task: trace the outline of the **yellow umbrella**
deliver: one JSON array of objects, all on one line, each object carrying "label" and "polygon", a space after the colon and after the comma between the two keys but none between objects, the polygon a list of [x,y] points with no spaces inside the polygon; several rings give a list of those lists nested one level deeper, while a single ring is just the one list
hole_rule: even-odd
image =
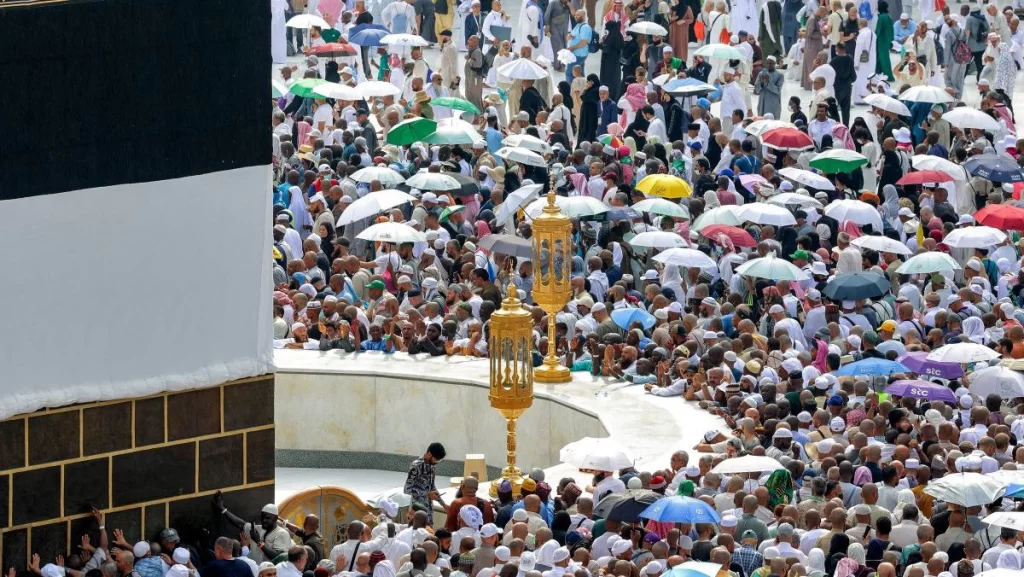
[{"label": "yellow umbrella", "polygon": [[640,191],[648,195],[656,196],[666,198],[685,198],[691,196],[692,189],[689,183],[679,177],[663,174],[648,175],[638,183],[635,188]]}]

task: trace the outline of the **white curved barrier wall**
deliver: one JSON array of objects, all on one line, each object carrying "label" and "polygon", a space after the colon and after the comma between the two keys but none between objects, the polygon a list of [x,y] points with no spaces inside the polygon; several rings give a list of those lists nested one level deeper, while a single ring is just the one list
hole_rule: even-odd
[{"label": "white curved barrier wall", "polygon": [[[415,357],[400,353],[391,355],[374,352],[356,354],[277,349],[275,387],[276,448],[280,454],[305,453],[309,461],[286,466],[323,466],[353,468],[390,468],[374,462],[390,455],[420,457],[431,441],[442,441],[451,460],[461,461],[467,453],[484,453],[488,466],[503,467],[506,459],[505,421],[488,402],[488,361],[458,357]],[[558,453],[561,446],[584,437],[609,437],[634,455],[638,467],[653,469],[667,466],[672,452],[693,447],[708,428],[727,430],[721,420],[678,397],[662,398],[646,394],[642,387],[575,372],[573,382],[557,385],[535,384],[535,402],[518,422],[517,452],[519,468],[541,467],[558,474],[572,473],[565,465],[559,466]],[[329,457],[337,451],[346,455],[343,464]],[[318,465],[317,460],[333,462]]]}]

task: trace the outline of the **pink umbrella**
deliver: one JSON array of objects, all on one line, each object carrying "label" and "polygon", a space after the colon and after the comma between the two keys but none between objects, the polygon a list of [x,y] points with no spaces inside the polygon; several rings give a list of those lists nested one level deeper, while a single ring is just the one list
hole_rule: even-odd
[{"label": "pink umbrella", "polygon": [[344,9],[341,0],[319,0],[318,9],[323,18],[333,27],[338,20]]},{"label": "pink umbrella", "polygon": [[757,174],[749,174],[745,175],[741,175],[739,179],[742,185],[749,190],[755,184],[763,184],[768,182],[766,179]]}]

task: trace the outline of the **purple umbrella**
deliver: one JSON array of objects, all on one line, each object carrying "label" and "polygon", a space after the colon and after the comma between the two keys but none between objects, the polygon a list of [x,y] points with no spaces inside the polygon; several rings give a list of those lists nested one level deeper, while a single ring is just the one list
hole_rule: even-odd
[{"label": "purple umbrella", "polygon": [[923,375],[945,379],[954,379],[963,377],[964,373],[962,367],[956,363],[938,362],[925,359],[929,352],[910,352],[897,359],[898,361],[909,368],[915,373]]},{"label": "purple umbrella", "polygon": [[909,397],[928,400],[929,401],[940,401],[952,403],[957,403],[957,398],[951,390],[943,386],[923,380],[917,379],[915,380],[897,380],[885,389],[885,393],[901,397]]}]

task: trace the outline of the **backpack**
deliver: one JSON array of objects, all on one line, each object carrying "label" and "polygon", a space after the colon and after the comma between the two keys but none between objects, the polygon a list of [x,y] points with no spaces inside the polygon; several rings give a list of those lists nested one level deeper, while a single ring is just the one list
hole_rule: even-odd
[{"label": "backpack", "polygon": [[863,18],[867,20],[872,20],[873,16],[870,4],[868,0],[862,0],[859,6],[858,10],[858,14],[859,18]]},{"label": "backpack", "polygon": [[967,64],[974,58],[965,38],[962,31],[955,37],[951,52],[953,61],[958,64]]},{"label": "backpack", "polygon": [[972,14],[971,17],[979,23],[977,33],[975,40],[983,42],[986,41],[989,30],[989,25],[986,18],[982,17],[976,16]]}]

